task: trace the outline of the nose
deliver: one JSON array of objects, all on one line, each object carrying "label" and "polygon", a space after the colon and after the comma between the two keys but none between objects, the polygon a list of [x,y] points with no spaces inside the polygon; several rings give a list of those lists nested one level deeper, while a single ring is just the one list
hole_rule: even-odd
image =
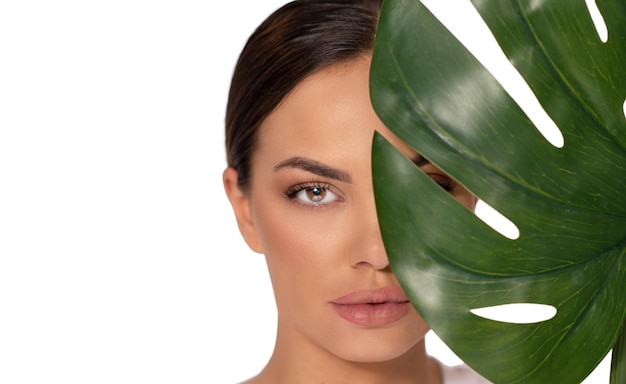
[{"label": "nose", "polygon": [[389,267],[389,261],[387,256],[379,226],[373,195],[366,207],[357,211],[353,228],[354,229],[353,246],[349,256],[350,265],[354,268],[370,268],[376,270],[382,270]]}]

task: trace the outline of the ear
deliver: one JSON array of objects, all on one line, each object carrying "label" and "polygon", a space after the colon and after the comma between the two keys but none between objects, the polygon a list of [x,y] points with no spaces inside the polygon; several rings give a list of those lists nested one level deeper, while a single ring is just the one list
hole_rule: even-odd
[{"label": "ear", "polygon": [[238,173],[233,167],[227,167],[223,173],[223,183],[225,191],[233,209],[240,232],[249,247],[254,251],[258,253],[263,253],[259,235],[252,215],[249,196],[240,189],[238,183]]}]

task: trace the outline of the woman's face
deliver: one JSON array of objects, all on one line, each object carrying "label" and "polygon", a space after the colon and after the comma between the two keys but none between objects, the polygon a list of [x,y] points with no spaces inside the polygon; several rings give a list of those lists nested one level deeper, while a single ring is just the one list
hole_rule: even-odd
[{"label": "woman's face", "polygon": [[[389,267],[376,217],[371,170],[371,146],[374,130],[378,131],[409,157],[416,158],[417,154],[391,134],[378,118],[370,104],[368,84],[370,58],[364,58],[321,70],[302,81],[267,118],[260,127],[257,147],[252,159],[251,186],[246,195],[236,188],[236,172],[230,168],[224,175],[226,189],[233,204],[241,231],[248,244],[254,251],[265,254],[278,308],[279,342],[282,334],[287,343],[325,351],[350,361],[385,361],[402,355],[422,339],[428,328],[408,301]],[[468,208],[473,209],[476,201],[471,194],[432,165],[418,161],[422,169],[432,177]]]}]

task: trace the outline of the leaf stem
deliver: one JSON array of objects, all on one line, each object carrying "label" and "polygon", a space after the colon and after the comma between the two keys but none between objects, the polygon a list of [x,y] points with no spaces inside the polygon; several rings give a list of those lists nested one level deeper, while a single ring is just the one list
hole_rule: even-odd
[{"label": "leaf stem", "polygon": [[626,319],[624,319],[624,323],[622,327],[621,333],[616,342],[613,348],[612,357],[610,379],[610,384],[626,384]]}]

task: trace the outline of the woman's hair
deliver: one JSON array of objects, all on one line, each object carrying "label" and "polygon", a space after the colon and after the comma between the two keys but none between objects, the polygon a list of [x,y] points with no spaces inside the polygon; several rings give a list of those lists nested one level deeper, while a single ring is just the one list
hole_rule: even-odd
[{"label": "woman's hair", "polygon": [[232,79],[226,114],[226,149],[228,166],[235,168],[238,173],[238,186],[245,191],[248,189],[252,154],[255,149],[259,127],[264,120],[302,79],[314,72],[334,64],[352,59],[372,51],[379,12],[382,0],[296,0],[285,5],[268,17],[249,38],[237,62]]}]

